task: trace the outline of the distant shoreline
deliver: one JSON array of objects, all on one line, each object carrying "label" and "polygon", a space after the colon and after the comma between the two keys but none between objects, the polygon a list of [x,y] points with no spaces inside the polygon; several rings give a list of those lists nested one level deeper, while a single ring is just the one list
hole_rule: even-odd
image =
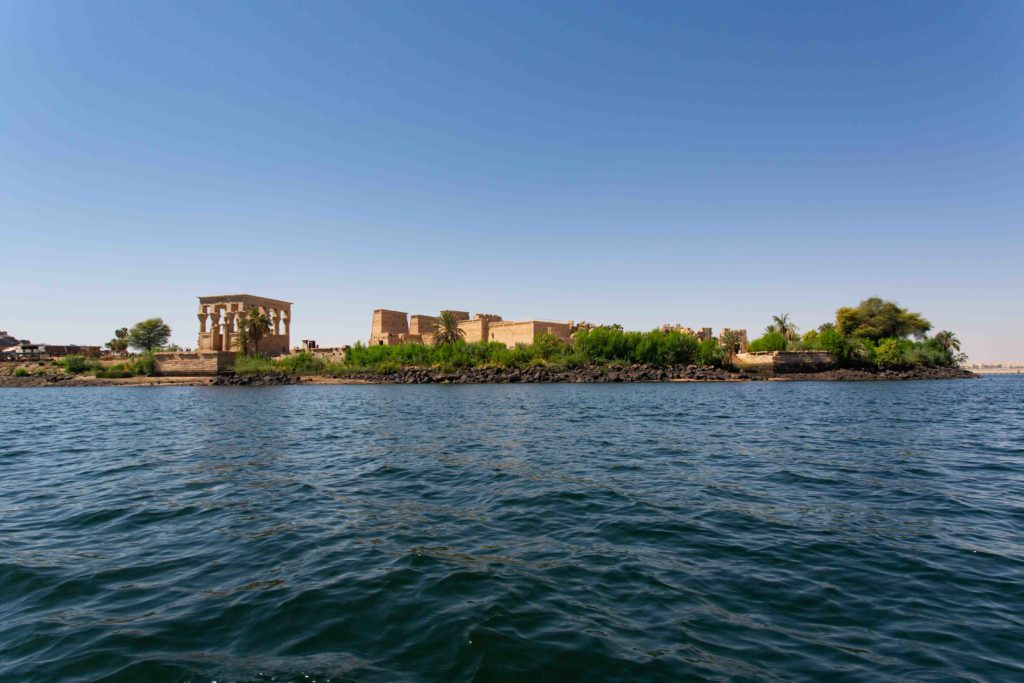
[{"label": "distant shoreline", "polygon": [[224,386],[435,384],[596,384],[619,383],[685,382],[817,381],[892,381],[978,378],[978,374],[958,368],[913,368],[905,370],[862,370],[840,369],[816,372],[764,374],[728,371],[716,368],[695,366],[660,368],[645,366],[589,367],[570,370],[553,370],[543,367],[523,369],[505,368],[472,368],[451,372],[420,368],[407,368],[391,373],[370,373],[360,376],[336,377],[318,375],[304,376],[279,372],[258,373],[246,375],[226,374],[214,376],[143,376],[127,378],[109,379],[80,375],[49,374],[22,376],[0,376],[0,387],[63,387]]}]

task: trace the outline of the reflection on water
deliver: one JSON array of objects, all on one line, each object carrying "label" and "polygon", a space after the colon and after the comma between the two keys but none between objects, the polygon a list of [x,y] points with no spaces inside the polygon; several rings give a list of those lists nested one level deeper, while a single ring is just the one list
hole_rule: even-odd
[{"label": "reflection on water", "polygon": [[543,680],[814,679],[839,676],[867,680],[1024,678],[1019,642],[1024,621],[1024,381],[1001,378],[959,382],[440,386],[364,386],[1,390],[0,399],[0,680],[19,680]]}]

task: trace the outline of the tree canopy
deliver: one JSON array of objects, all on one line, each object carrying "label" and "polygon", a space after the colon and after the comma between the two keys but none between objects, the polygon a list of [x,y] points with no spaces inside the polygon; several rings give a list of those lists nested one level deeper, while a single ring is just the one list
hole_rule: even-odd
[{"label": "tree canopy", "polygon": [[866,338],[876,342],[885,338],[903,338],[910,335],[921,338],[931,327],[931,323],[919,314],[900,307],[896,303],[875,297],[862,301],[857,307],[843,307],[836,311],[836,327],[840,333],[848,336]]},{"label": "tree canopy", "polygon": [[239,322],[240,333],[238,339],[239,351],[244,354],[248,353],[248,347],[251,343],[253,355],[257,355],[259,342],[271,331],[271,324],[268,315],[259,308],[251,308],[242,315]]},{"label": "tree canopy", "polygon": [[453,344],[463,339],[466,333],[460,328],[458,319],[452,311],[442,311],[437,320],[435,333],[433,338],[434,344],[440,345],[445,344]]},{"label": "tree canopy", "polygon": [[171,328],[160,318],[152,318],[135,324],[129,331],[127,335],[128,345],[136,349],[148,352],[165,346],[171,335]]}]

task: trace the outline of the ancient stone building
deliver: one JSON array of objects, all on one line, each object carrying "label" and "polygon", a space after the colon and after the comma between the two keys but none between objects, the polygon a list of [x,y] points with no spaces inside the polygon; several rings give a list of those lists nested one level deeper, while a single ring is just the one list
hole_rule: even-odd
[{"label": "ancient stone building", "polygon": [[408,338],[410,333],[407,313],[403,312],[385,309],[376,309],[373,313],[373,318],[369,345],[384,345],[388,346],[410,341]]},{"label": "ancient stone building", "polygon": [[719,334],[719,340],[721,340],[727,333],[732,332],[736,335],[739,345],[738,351],[743,352],[747,351],[748,342],[747,331],[744,329],[737,329],[733,330],[729,328],[722,328]]},{"label": "ancient stone building", "polygon": [[253,308],[258,308],[267,315],[270,321],[270,331],[259,342],[258,351],[271,356],[288,353],[290,346],[291,302],[243,294],[199,297],[199,306],[197,316],[199,320],[199,332],[197,350],[201,352],[206,351],[232,352],[237,350],[237,342],[239,331],[239,322],[244,313]]},{"label": "ancient stone building", "polygon": [[563,323],[534,320],[526,321],[504,321],[492,323],[489,327],[489,341],[502,343],[511,348],[519,344],[532,344],[537,334],[548,333],[568,343],[571,339],[571,327],[569,322]]},{"label": "ancient stone building", "polygon": [[[572,323],[565,323],[538,321],[504,321],[500,315],[480,313],[471,316],[466,311],[449,311],[454,314],[464,335],[464,340],[469,343],[488,341],[499,342],[511,347],[518,343],[531,344],[538,332],[549,332],[566,341],[571,339]],[[438,317],[423,315],[413,315],[409,318],[405,312],[378,309],[374,311],[369,344],[374,345],[393,345],[403,343],[432,343]]]}]

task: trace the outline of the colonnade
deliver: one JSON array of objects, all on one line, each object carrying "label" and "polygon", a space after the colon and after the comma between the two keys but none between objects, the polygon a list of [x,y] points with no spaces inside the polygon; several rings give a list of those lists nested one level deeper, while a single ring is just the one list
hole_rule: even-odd
[{"label": "colonnade", "polygon": [[197,315],[199,323],[199,333],[198,350],[231,352],[237,350],[234,346],[239,333],[241,320],[250,309],[257,308],[269,318],[270,330],[261,342],[261,346],[272,347],[276,350],[287,351],[289,345],[291,316],[290,305],[284,306],[257,305],[246,302],[222,302],[218,303],[200,303]]}]

